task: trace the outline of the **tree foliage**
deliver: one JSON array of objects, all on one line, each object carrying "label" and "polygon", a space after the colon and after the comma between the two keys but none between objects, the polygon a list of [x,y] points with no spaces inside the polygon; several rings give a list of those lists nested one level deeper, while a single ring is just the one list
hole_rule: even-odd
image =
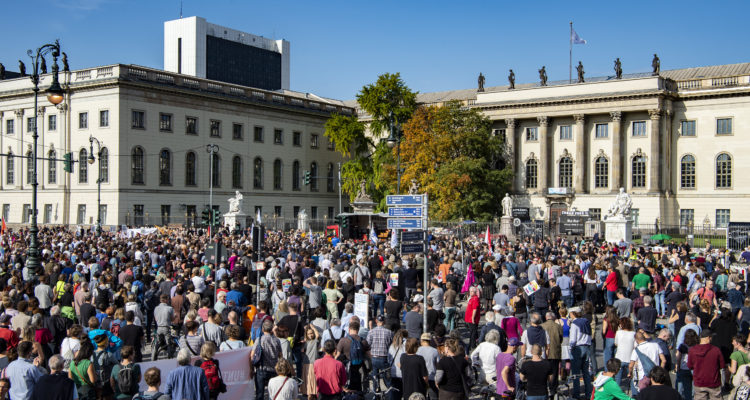
[{"label": "tree foliage", "polygon": [[372,117],[369,127],[370,130],[375,137],[381,137],[382,133],[390,129],[390,117],[392,111],[395,122],[402,124],[409,120],[417,105],[416,101],[417,93],[410,90],[402,80],[399,73],[392,74],[386,73],[379,76],[375,83],[364,86],[357,96],[357,100],[361,108]]}]

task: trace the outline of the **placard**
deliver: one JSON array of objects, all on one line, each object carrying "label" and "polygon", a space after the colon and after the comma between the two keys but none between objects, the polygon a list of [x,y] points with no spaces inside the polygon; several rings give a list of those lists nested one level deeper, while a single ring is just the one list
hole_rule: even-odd
[{"label": "placard", "polygon": [[255,269],[257,271],[263,271],[266,269],[265,266],[265,262],[261,261],[254,263]]},{"label": "placard", "polygon": [[393,286],[398,286],[398,273],[391,273],[390,276],[390,285]]},{"label": "placard", "polygon": [[523,287],[524,291],[528,297],[540,289],[540,285],[538,284],[536,280],[532,281]]},{"label": "placard", "polygon": [[292,280],[288,278],[287,279],[283,279],[282,282],[283,290],[285,293],[288,292],[292,284]]},{"label": "placard", "polygon": [[368,327],[369,305],[369,295],[360,293],[356,293],[354,301],[354,314],[359,317],[360,321],[360,326]]}]

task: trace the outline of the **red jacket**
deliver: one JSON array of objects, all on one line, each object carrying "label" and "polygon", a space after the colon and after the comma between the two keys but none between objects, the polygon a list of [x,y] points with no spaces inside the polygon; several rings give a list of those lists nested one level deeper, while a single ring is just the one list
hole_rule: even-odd
[{"label": "red jacket", "polygon": [[688,354],[688,365],[689,369],[693,370],[693,379],[694,385],[698,387],[717,388],[721,386],[720,374],[720,370],[725,367],[724,359],[719,348],[711,344],[699,344],[690,348]]},{"label": "red jacket", "polygon": [[617,277],[616,273],[613,271],[611,272],[610,272],[606,278],[605,282],[605,286],[607,290],[611,292],[615,292],[618,288]]},{"label": "red jacket", "polygon": [[[470,298],[468,302],[466,311],[465,316],[465,322],[470,323],[478,324],[480,320],[480,314],[481,314],[479,297],[475,295]],[[472,314],[475,309],[477,311],[472,322]]]}]

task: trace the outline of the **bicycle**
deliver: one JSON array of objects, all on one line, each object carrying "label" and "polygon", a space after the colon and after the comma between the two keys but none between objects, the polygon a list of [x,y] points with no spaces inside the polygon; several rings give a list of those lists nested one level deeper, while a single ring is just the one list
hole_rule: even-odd
[{"label": "bicycle", "polygon": [[167,358],[171,359],[176,357],[177,349],[179,349],[179,340],[176,332],[174,328],[170,326],[170,331],[168,334],[155,332],[151,345],[151,361],[156,361],[163,348],[166,348],[167,354]]},{"label": "bicycle", "polygon": [[[362,393],[362,397],[368,400],[384,400],[395,388],[387,384],[390,380],[389,373],[390,375],[390,367],[375,371],[374,374],[369,374],[364,386],[371,390],[366,393]],[[382,390],[381,379],[388,388],[384,391]]]}]

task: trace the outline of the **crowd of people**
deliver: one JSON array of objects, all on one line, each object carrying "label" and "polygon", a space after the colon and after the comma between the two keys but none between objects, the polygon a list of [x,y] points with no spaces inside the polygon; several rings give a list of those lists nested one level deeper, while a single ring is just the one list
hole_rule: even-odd
[{"label": "crowd of people", "polygon": [[[747,345],[750,326],[750,300],[746,300],[747,270],[729,267],[733,256],[712,247],[696,248],[674,242],[654,247],[560,238],[499,240],[490,245],[474,235],[432,234],[428,256],[402,256],[387,242],[339,240],[297,232],[266,231],[260,252],[253,250],[251,232],[220,230],[212,236],[190,229],[166,229],[130,239],[115,232],[100,234],[46,227],[40,231],[41,266],[33,270],[27,260],[27,231],[6,231],[0,239],[0,399],[227,399],[227,386],[217,354],[250,347],[248,364],[257,400],[311,399],[334,400],[374,392],[393,400],[420,398],[459,400],[475,396],[476,388],[490,389],[496,398],[511,398],[522,393],[529,400],[543,400],[562,393],[573,398],[615,399],[717,399],[728,394],[739,400],[750,399],[750,356]],[[175,358],[173,369],[141,368],[144,362]],[[739,262],[750,259],[750,252],[742,252]],[[355,307],[364,297],[367,308]]]}]

